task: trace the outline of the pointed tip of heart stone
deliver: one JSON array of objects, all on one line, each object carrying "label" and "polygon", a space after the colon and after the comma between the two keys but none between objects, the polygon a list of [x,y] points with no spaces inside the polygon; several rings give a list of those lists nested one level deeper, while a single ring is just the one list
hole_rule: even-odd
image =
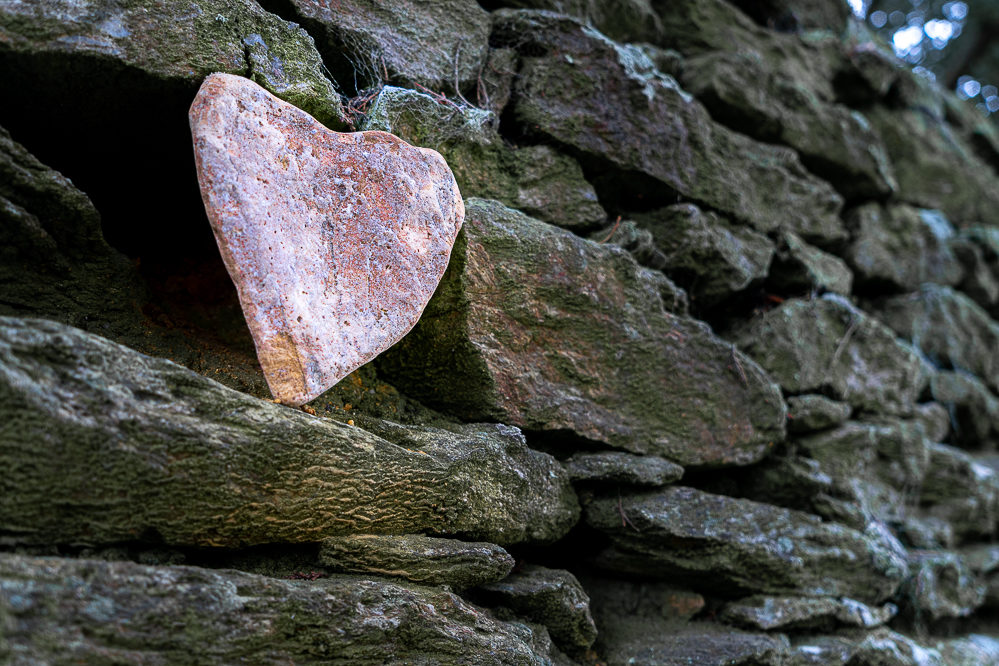
[{"label": "pointed tip of heart stone", "polygon": [[205,79],[189,113],[202,196],[225,265],[234,282],[270,391],[282,404],[299,405],[309,401],[398,341],[415,325],[443,275],[464,216],[464,206],[454,178],[444,159],[436,151],[414,147],[385,132],[338,133],[331,131],[303,111],[276,98],[252,81],[234,75],[214,74]]}]

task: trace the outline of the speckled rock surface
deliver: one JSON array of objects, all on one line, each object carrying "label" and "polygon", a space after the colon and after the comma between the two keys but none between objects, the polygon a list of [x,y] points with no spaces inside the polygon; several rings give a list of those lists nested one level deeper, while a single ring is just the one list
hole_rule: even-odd
[{"label": "speckled rock surface", "polygon": [[528,450],[518,431],[495,425],[465,426],[462,433],[384,423],[378,435],[353,426],[318,418],[231,390],[164,359],[151,358],[105,340],[53,322],[1,318],[0,329],[0,461],[11,473],[0,478],[0,492],[7,499],[0,507],[1,544],[99,544],[146,539],[172,545],[234,547],[277,542],[302,543],[342,534],[435,532],[506,544],[522,541],[551,541],[565,533],[578,518],[578,506],[566,474],[552,457]]},{"label": "speckled rock surface", "polygon": [[788,630],[835,625],[870,628],[884,624],[895,616],[897,609],[892,603],[879,607],[872,607],[849,598],[814,597],[779,597],[753,596],[726,604],[721,611],[721,618],[726,622],[751,629],[770,630],[780,629]]},{"label": "speckled rock surface", "polygon": [[622,452],[598,452],[594,453],[577,453],[562,463],[573,481],[628,484],[642,486],[659,486],[668,484],[680,479],[684,472],[682,467],[665,459],[654,456],[639,456]]},{"label": "speckled rock surface", "polygon": [[897,341],[894,332],[841,297],[826,296],[818,299],[789,299],[779,306],[751,319],[731,334],[740,348],[764,367],[785,390],[792,393],[827,391],[834,397],[862,410],[877,412],[900,413],[910,412],[922,386],[920,360],[914,352]]},{"label": "speckled rock surface", "polygon": [[824,396],[816,394],[807,394],[788,398],[789,416],[789,432],[800,433],[821,430],[836,426],[844,422],[850,415],[851,409],[848,404],[832,400]]},{"label": "speckled rock surface", "polygon": [[585,521],[610,536],[612,545],[597,558],[600,564],[610,570],[668,577],[682,576],[684,581],[712,589],[718,594],[731,595],[740,593],[791,594],[810,596],[845,596],[869,603],[883,601],[893,594],[907,572],[906,560],[880,539],[833,523],[825,523],[815,516],[741,499],[715,495],[685,487],[672,487],[657,491],[598,498],[585,507]]},{"label": "speckled rock surface", "polygon": [[509,209],[494,201],[470,200],[464,229],[455,246],[454,261],[418,327],[379,363],[399,386],[423,390],[432,404],[468,419],[498,420],[531,430],[566,431],[636,453],[659,455],[683,465],[746,464],[760,459],[784,435],[785,405],[775,386],[752,362],[714,335],[703,324],[668,312],[663,299],[664,276],[640,267],[620,248],[598,245]]},{"label": "speckled rock surface", "polygon": [[534,635],[526,625],[500,622],[450,592],[352,576],[339,576],[312,581],[277,579],[234,571],[181,566],[146,566],[125,562],[29,557],[0,553],[0,614],[5,618],[3,652],[14,664],[49,663],[68,660],[86,663],[112,662],[118,664],[190,663],[194,654],[201,661],[220,663],[264,662],[382,664],[386,663],[523,665],[538,666],[550,663],[551,655],[542,649],[548,637]]},{"label": "speckled rock surface", "polygon": [[190,111],[201,192],[224,260],[235,285],[272,394],[281,401],[295,406],[311,400],[400,339],[415,324],[443,274],[464,215],[463,202],[450,169],[437,152],[412,147],[390,134],[376,132],[344,134],[329,131],[304,112],[275,98],[254,83],[239,77],[217,74],[207,78]]},{"label": "speckled rock surface", "polygon": [[338,571],[396,577],[427,585],[447,585],[456,590],[494,582],[504,578],[514,566],[514,560],[504,549],[494,544],[437,538],[420,535],[380,535],[359,534],[325,539],[322,543],[319,558],[322,563]]}]

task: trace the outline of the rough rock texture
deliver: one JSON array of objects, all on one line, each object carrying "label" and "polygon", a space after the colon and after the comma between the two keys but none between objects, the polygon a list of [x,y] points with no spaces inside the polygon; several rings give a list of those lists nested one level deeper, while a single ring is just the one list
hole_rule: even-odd
[{"label": "rough rock texture", "polygon": [[889,545],[874,537],[831,523],[824,523],[815,516],[745,500],[705,493],[692,488],[674,487],[648,493],[599,498],[585,507],[586,523],[606,533],[614,544],[600,556],[600,564],[613,570],[661,576],[680,576],[723,595],[743,593],[790,594],[809,596],[845,596],[867,602],[879,602],[891,596],[906,574],[906,562]]},{"label": "rough rock texture", "polygon": [[786,232],[781,235],[777,250],[768,278],[768,284],[781,293],[794,294],[807,293],[813,295],[827,291],[843,295],[850,295],[853,284],[853,274],[847,264],[840,258],[804,242],[799,236],[790,232]]},{"label": "rough rock texture", "polygon": [[566,652],[580,654],[593,645],[597,632],[589,608],[589,598],[577,579],[568,571],[551,569],[535,565],[528,565],[500,581],[484,585],[476,591],[476,597],[495,605],[508,607],[524,617],[544,625],[555,643]]},{"label": "rough rock texture", "polygon": [[898,597],[901,613],[915,621],[928,623],[944,618],[966,617],[984,602],[986,588],[976,578],[962,557],[954,553],[934,551],[910,551],[909,556],[909,576],[900,589]]},{"label": "rough rock texture", "polygon": [[617,483],[644,486],[662,486],[680,479],[684,472],[682,467],[662,458],[654,456],[641,456],[620,452],[600,452],[596,453],[576,453],[562,463],[572,481],[589,481],[607,483]]},{"label": "rough rock texture", "polygon": [[801,433],[822,430],[836,426],[847,420],[852,410],[848,404],[831,400],[822,395],[814,394],[807,394],[788,398],[789,418],[789,431],[793,433]]},{"label": "rough rock texture", "polygon": [[26,74],[37,68],[53,70],[42,74],[45,78],[72,77],[74,72],[84,71],[98,79],[113,79],[134,68],[164,84],[180,86],[194,91],[205,76],[215,71],[247,76],[279,97],[299,107],[331,127],[342,128],[345,122],[341,101],[331,82],[322,74],[322,62],[310,36],[298,26],[266,12],[252,0],[196,0],[186,3],[135,0],[125,3],[109,0],[81,3],[70,0],[52,0],[34,3],[6,2],[0,4],[0,68],[14,71],[20,66]]},{"label": "rough rock texture", "polygon": [[92,335],[51,322],[2,318],[0,324],[0,401],[4,415],[0,432],[0,459],[9,471],[0,482],[0,533],[5,544],[95,544],[150,538],[174,545],[233,546],[280,542],[307,542],[350,533],[459,533],[500,544],[559,538],[575,521],[578,509],[566,475],[552,458],[529,451],[516,431],[507,435],[496,426],[483,426],[462,434],[390,425],[384,428],[414,432],[420,447],[411,449],[354,427],[315,417],[240,394],[165,360],[147,357]]},{"label": "rough rock texture", "polygon": [[638,48],[618,45],[574,20],[540,12],[500,10],[494,20],[494,39],[519,49],[523,59],[515,87],[514,112],[519,124],[530,132],[571,148],[585,157],[666,186],[680,194],[749,223],[763,232],[783,226],[806,237],[828,242],[842,239],[845,233],[837,214],[843,202],[830,186],[806,173],[794,152],[755,142],[712,122],[704,108],[680,88],[674,79],[658,71],[650,59]]},{"label": "rough rock texture", "polygon": [[513,568],[514,560],[505,550],[494,544],[428,537],[420,535],[389,535],[358,534],[324,539],[321,546],[319,558],[322,563],[338,571],[396,577],[427,585],[447,585],[456,590],[497,581],[505,577]]},{"label": "rough rock texture", "polygon": [[386,359],[383,365],[400,386],[423,389],[433,404],[466,418],[499,420],[532,430],[560,430],[634,452],[664,456],[684,465],[745,464],[760,459],[774,442],[783,438],[785,407],[777,389],[751,361],[710,333],[703,324],[668,313],[661,293],[663,276],[641,268],[621,249],[601,246],[536,221],[494,202],[471,200],[463,233],[455,246],[454,261],[419,325]]},{"label": "rough rock texture", "polygon": [[965,540],[976,537],[989,537],[995,534],[999,513],[999,473],[961,450],[941,444],[931,446],[926,476],[924,477],[919,498],[928,514],[942,520],[951,526],[956,536]]},{"label": "rough rock texture", "polygon": [[274,6],[304,25],[316,39],[324,56],[341,78],[351,70],[356,84],[362,86],[382,82],[418,84],[450,94],[476,81],[487,55],[490,15],[473,0],[440,0],[432,2],[410,2],[403,0],[338,0],[334,3],[323,0],[265,0],[263,4]]},{"label": "rough rock texture", "polygon": [[811,597],[778,597],[754,596],[725,604],[721,612],[721,618],[726,622],[751,629],[769,630],[780,629],[788,630],[829,625],[838,625],[870,628],[884,624],[894,616],[897,610],[893,604],[886,604],[881,607],[872,607],[849,598]]},{"label": "rough rock texture", "polygon": [[450,169],[437,152],[412,147],[392,135],[377,132],[344,134],[329,131],[299,109],[281,101],[246,79],[217,73],[206,79],[189,112],[203,199],[226,266],[234,282],[272,394],[282,402],[297,406],[314,398],[402,338],[417,321],[444,272],[464,215],[464,205]]},{"label": "rough rock texture", "polygon": [[216,571],[194,567],[145,566],[132,563],[20,556],[0,553],[0,616],[4,617],[4,656],[16,664],[70,662],[127,664],[186,663],[196,654],[202,660],[218,663],[310,663],[317,662],[363,664],[405,663],[420,664],[510,664],[539,665],[550,663],[548,654],[537,649],[548,637],[534,636],[528,626],[497,621],[448,591],[345,576],[309,581],[287,581],[229,570]]},{"label": "rough rock texture", "polygon": [[879,303],[876,309],[877,316],[901,336],[909,341],[939,367],[967,371],[979,377],[994,391],[999,392],[999,332],[999,323],[991,319],[985,311],[967,296],[948,287],[926,283],[916,292],[887,299]]},{"label": "rough rock texture", "polygon": [[918,209],[902,204],[887,207],[872,203],[851,210],[847,218],[852,234],[852,241],[846,255],[860,282],[865,286],[902,291],[912,291],[925,282],[949,285],[957,284],[963,278],[963,270],[950,245],[955,230],[938,211]]},{"label": "rough rock texture", "polygon": [[682,204],[635,216],[638,226],[650,232],[656,249],[661,257],[657,266],[687,291],[692,301],[702,306],[710,306],[766,278],[774,252],[774,247],[767,237],[742,225],[732,223],[722,217],[689,204]]},{"label": "rough rock texture", "polygon": [[667,632],[655,624],[644,621],[630,622],[626,621],[618,624],[603,640],[603,651],[610,656],[607,662],[608,666],[686,666],[693,664],[708,666],[726,666],[730,664],[752,664],[762,666],[779,666],[785,663],[788,655],[788,643],[786,637],[742,632],[710,623],[693,622],[680,628],[672,628]]},{"label": "rough rock texture", "polygon": [[965,274],[959,288],[995,317],[999,314],[999,259],[999,229],[984,227],[970,227],[960,231],[953,244],[955,253],[963,265]]},{"label": "rough rock texture", "polygon": [[785,62],[789,58],[801,57],[800,53],[771,47],[747,52],[722,51],[704,54],[684,61],[682,85],[709,109],[715,119],[760,141],[783,144],[794,148],[811,171],[827,179],[849,200],[881,198],[891,194],[897,187],[892,169],[880,138],[863,115],[838,104],[821,94],[828,85],[826,80],[812,80],[804,75],[807,71],[798,64]]},{"label": "rough rock texture", "polygon": [[[934,399],[944,407],[950,420],[951,443],[971,449],[994,450],[999,442],[999,400],[976,376],[963,372],[937,371],[930,380],[930,392]],[[945,441],[942,436],[935,441]]]},{"label": "rough rock texture", "polygon": [[504,142],[496,128],[500,119],[495,115],[476,108],[446,104],[424,93],[386,85],[372,102],[361,128],[390,132],[415,145],[439,151],[446,159],[464,196],[496,199],[541,220],[576,230],[587,230],[603,223],[607,215],[575,160],[544,145],[513,148]]},{"label": "rough rock texture", "polygon": [[921,389],[921,368],[919,358],[912,350],[898,343],[892,331],[841,297],[830,295],[811,300],[790,299],[778,307],[755,317],[730,334],[739,347],[762,366],[786,391],[792,393],[826,392],[860,410],[875,412],[909,413]]}]

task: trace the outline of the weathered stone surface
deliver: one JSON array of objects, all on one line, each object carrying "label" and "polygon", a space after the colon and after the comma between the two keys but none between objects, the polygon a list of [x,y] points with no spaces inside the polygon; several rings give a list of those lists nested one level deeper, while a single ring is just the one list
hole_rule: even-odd
[{"label": "weathered stone surface", "polygon": [[641,456],[620,452],[599,452],[595,453],[575,453],[562,464],[573,481],[589,481],[607,483],[618,483],[642,486],[659,486],[666,485],[680,479],[685,471],[681,466],[656,456]]},{"label": "weathered stone surface", "polygon": [[996,224],[999,220],[999,189],[994,171],[977,157],[951,130],[942,117],[924,104],[903,109],[875,106],[868,109],[866,115],[883,139],[899,183],[898,196],[901,200],[919,207],[940,210],[958,227],[973,223]]},{"label": "weathered stone surface", "polygon": [[818,73],[787,62],[789,58],[801,57],[803,48],[783,50],[769,40],[763,43],[767,48],[750,51],[720,51],[689,58],[684,63],[682,85],[703,103],[715,119],[760,141],[783,144],[795,149],[809,170],[831,182],[847,200],[858,200],[887,197],[897,186],[881,139],[862,115],[834,102],[828,94],[828,80],[809,77]]},{"label": "weathered stone surface", "polygon": [[942,551],[909,551],[909,576],[898,591],[900,613],[916,623],[930,623],[945,618],[956,618],[969,616],[984,602],[985,586],[979,582],[962,557],[954,553]]},{"label": "weathered stone surface", "polygon": [[412,147],[390,134],[376,132],[344,134],[329,131],[299,109],[280,101],[247,79],[217,73],[207,78],[192,106],[190,116],[199,179],[206,208],[226,266],[234,282],[272,394],[286,404],[299,405],[314,398],[403,337],[416,322],[446,269],[452,246],[464,217],[464,206],[454,178],[441,156],[434,151]]},{"label": "weathered stone surface", "polygon": [[455,246],[454,260],[417,328],[380,363],[398,385],[420,392],[434,405],[468,419],[498,420],[532,430],[565,431],[636,453],[664,456],[684,465],[747,464],[763,457],[772,443],[783,438],[785,407],[776,387],[751,361],[711,334],[703,324],[667,313],[663,302],[664,276],[639,267],[621,248],[598,245],[489,201],[469,200],[465,227]]},{"label": "weathered stone surface", "polygon": [[731,337],[743,351],[763,366],[785,391],[792,393],[820,392],[829,394],[860,410],[869,412],[908,413],[921,390],[920,360],[912,350],[899,343],[892,331],[839,296],[827,295],[814,300],[790,299],[778,307],[755,317],[731,333]]},{"label": "weathered stone surface", "polygon": [[572,654],[582,653],[593,644],[597,633],[589,608],[589,598],[577,579],[568,571],[533,565],[527,565],[500,581],[484,585],[476,590],[476,597],[491,605],[502,605],[529,619],[546,626],[553,641],[562,649]]},{"label": "weathered stone surface", "polygon": [[6,69],[20,65],[27,73],[38,68],[44,81],[84,70],[88,79],[117,81],[123,69],[134,68],[158,80],[160,85],[175,84],[194,92],[204,77],[216,71],[247,76],[277,96],[307,111],[329,127],[342,128],[345,123],[340,97],[322,71],[322,62],[311,37],[301,28],[264,11],[252,0],[196,0],[185,4],[138,0],[125,3],[102,0],[80,4],[71,0],[54,0],[41,3],[4,2],[0,7],[0,66]]},{"label": "weathered stone surface", "polygon": [[639,227],[650,232],[658,255],[655,267],[662,270],[688,292],[692,301],[702,306],[710,306],[766,278],[775,247],[767,237],[742,225],[735,224],[714,213],[703,211],[693,204],[681,204],[633,217]]},{"label": "weathered stone surface", "polygon": [[799,294],[805,292],[816,294],[827,291],[843,295],[850,295],[853,284],[853,274],[845,262],[837,256],[823,251],[805,242],[795,234],[788,232],[781,234],[774,261],[769,272],[768,285],[772,285],[781,293]]},{"label": "weathered stone surface", "polygon": [[519,123],[529,133],[568,147],[594,162],[624,174],[617,186],[627,188],[646,182],[661,190],[663,186],[765,232],[781,228],[824,242],[835,242],[846,235],[837,214],[843,202],[828,184],[808,174],[793,151],[759,143],[714,123],[700,104],[679,88],[675,80],[657,70],[651,60],[637,47],[617,45],[597,32],[569,18],[541,12],[500,10],[495,14],[493,39],[518,49],[522,57],[520,74],[515,85],[514,115]]},{"label": "weathered stone surface", "polygon": [[970,636],[942,641],[936,645],[943,661],[950,666],[980,666],[984,664],[999,664],[999,642],[996,638],[978,634],[972,634]]},{"label": "weathered stone surface", "polygon": [[875,311],[878,317],[894,330],[898,335],[908,340],[940,368],[966,371],[976,375],[994,391],[999,391],[999,327],[980,306],[963,294],[947,287],[930,284],[925,284],[916,292],[887,299],[877,305]]},{"label": "weathered stone surface", "polygon": [[919,499],[928,515],[943,519],[952,526],[956,537],[964,540],[976,537],[990,537],[994,535],[999,514],[999,473],[959,449],[936,443],[930,449],[929,465],[921,488]]},{"label": "weathered stone surface", "polygon": [[0,553],[0,616],[4,616],[5,651],[14,664],[61,662],[136,664],[208,662],[220,663],[300,663],[339,662],[357,664],[411,663],[416,664],[548,664],[550,656],[535,647],[546,642],[525,626],[499,622],[448,591],[340,575],[315,581],[290,581],[227,570],[218,571],[184,566],[146,566],[132,563],[29,557]]},{"label": "weathered stone surface", "polygon": [[414,533],[459,534],[500,544],[530,540],[551,541],[563,535],[575,522],[579,510],[566,474],[550,456],[529,451],[518,431],[500,426],[466,426],[463,434],[383,423],[381,436],[237,393],[168,361],[147,357],[102,339],[53,322],[1,318],[0,323],[0,460],[9,473],[0,477],[0,530],[5,544],[93,544],[154,539],[170,545],[234,546],[282,542],[315,542],[325,537],[356,533]]},{"label": "weathered stone surface", "polygon": [[321,545],[319,559],[325,565],[342,572],[370,574],[402,578],[413,582],[430,585],[447,585],[454,589],[462,589],[500,580],[512,570],[515,560],[501,547],[488,543],[436,538],[419,535],[390,535],[357,534],[324,539]]},{"label": "weathered stone surface", "polygon": [[816,394],[808,394],[788,398],[788,405],[789,431],[795,433],[802,433],[823,430],[837,426],[846,421],[850,417],[851,409],[848,404],[832,400],[824,396]]},{"label": "weathered stone surface", "polygon": [[999,608],[999,546],[988,544],[980,545],[967,547],[959,553],[972,571],[986,587],[983,605],[989,608]]},{"label": "weathered stone surface", "polygon": [[490,16],[473,0],[444,0],[415,3],[402,0],[337,0],[336,4],[324,0],[265,0],[265,5],[275,5],[291,15],[316,38],[321,52],[344,84],[352,77],[359,88],[378,83],[414,83],[452,95],[457,87],[459,92],[474,84],[487,56]]},{"label": "weathered stone surface", "polygon": [[869,535],[832,523],[825,523],[815,516],[742,499],[709,494],[687,487],[671,487],[659,491],[600,498],[585,506],[586,523],[606,533],[614,544],[600,556],[599,562],[612,570],[658,576],[682,576],[687,583],[725,595],[744,593],[814,596],[845,596],[869,603],[888,599],[906,574],[906,561],[877,535]]},{"label": "weathered stone surface", "polygon": [[929,648],[902,634],[883,627],[868,633],[856,632],[842,632],[834,636],[810,636],[798,638],[793,645],[793,656],[789,662],[790,666],[820,665],[825,666],[929,666],[944,666],[949,663],[942,661],[940,652],[933,648]]},{"label": "weathered stone surface", "polygon": [[978,227],[961,230],[951,243],[952,248],[964,270],[964,276],[958,287],[994,317],[999,313],[999,252],[999,229],[990,229]]},{"label": "weathered stone surface", "polygon": [[950,246],[954,231],[948,220],[937,211],[917,209],[904,204],[884,205],[870,203],[854,209],[847,215],[847,223],[852,233],[852,241],[845,254],[862,286],[899,291],[912,291],[926,281],[953,286],[962,280],[963,273],[962,267]]},{"label": "weathered stone surface", "polygon": [[[912,417],[923,424],[928,439],[933,442],[945,442],[951,430],[951,416],[948,408],[937,402],[930,402],[917,405]],[[935,378],[931,376],[930,382],[931,390]]]},{"label": "weathered stone surface", "polygon": [[570,16],[588,25],[592,26],[615,41],[624,43],[643,42],[656,43],[662,36],[661,22],[654,1],[646,0],[507,0],[501,3],[504,7],[545,10]]},{"label": "weathered stone surface", "polygon": [[471,107],[459,107],[443,104],[426,94],[406,89],[385,86],[374,100],[361,128],[390,132],[415,145],[439,151],[446,159],[464,196],[496,199],[540,220],[579,231],[591,229],[603,223],[608,216],[597,200],[597,196],[575,160],[547,146],[529,146],[514,148],[507,145],[497,131],[498,119],[494,114]]},{"label": "weathered stone surface", "polygon": [[664,631],[662,627],[645,621],[631,622],[626,621],[615,626],[615,631],[601,636],[599,645],[607,656],[607,666],[688,666],[692,664],[708,666],[726,666],[730,664],[752,664],[760,666],[781,666],[787,662],[788,642],[785,636],[747,633],[705,622],[695,622],[685,626]]},{"label": "weathered stone surface", "polygon": [[[999,399],[977,378],[964,372],[939,371],[931,377],[930,388],[931,394],[935,400],[946,408],[951,422],[952,443],[971,449],[987,449],[994,450],[999,442]],[[934,441],[943,441],[942,437]]]},{"label": "weathered stone surface", "polygon": [[836,625],[870,628],[884,624],[896,615],[897,609],[892,603],[879,607],[872,607],[855,600],[847,598],[815,597],[782,597],[754,596],[725,604],[719,617],[725,622],[752,629],[767,630],[782,629],[787,630]]}]

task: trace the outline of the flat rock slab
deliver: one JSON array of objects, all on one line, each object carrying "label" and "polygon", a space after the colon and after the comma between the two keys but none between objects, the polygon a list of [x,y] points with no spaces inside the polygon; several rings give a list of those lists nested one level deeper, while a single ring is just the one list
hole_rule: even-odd
[{"label": "flat rock slab", "polygon": [[346,134],[330,131],[304,112],[280,100],[247,79],[217,73],[206,79],[189,112],[202,197],[227,268],[234,281],[271,391],[280,401],[297,406],[314,398],[400,339],[416,322],[446,269],[452,246],[465,214],[462,200],[451,171],[437,152],[413,147],[383,131]]},{"label": "flat rock slab", "polygon": [[816,516],[747,500],[715,495],[687,487],[670,487],[659,491],[608,496],[594,500],[584,509],[587,524],[608,534],[613,545],[598,557],[601,566],[616,573],[656,574],[662,577],[681,576],[684,583],[726,595],[741,592],[811,596],[845,596],[865,602],[879,602],[890,597],[906,575],[907,561],[880,539],[834,523],[825,523]]},{"label": "flat rock slab", "polygon": [[817,597],[782,597],[754,596],[726,604],[720,614],[720,618],[725,622],[752,629],[771,630],[779,629],[786,630],[825,626],[833,624],[851,627],[872,628],[886,623],[895,616],[897,609],[893,604],[875,607],[847,598]]},{"label": "flat rock slab", "polygon": [[500,622],[448,591],[349,576],[335,576],[314,581],[285,580],[228,570],[214,570],[185,566],[147,566],[126,562],[45,558],[0,554],[0,617],[4,617],[3,654],[16,664],[79,663],[151,664],[192,663],[196,654],[206,663],[474,664],[540,666],[550,663],[551,641],[523,625]]},{"label": "flat rock slab", "polygon": [[821,392],[843,401],[858,409],[871,412],[909,413],[920,391],[922,372],[919,358],[913,350],[898,342],[893,331],[837,295],[828,295],[817,299],[789,299],[778,307],[754,317],[730,334],[739,347],[769,372],[785,391],[791,394]]},{"label": "flat rock slab", "polygon": [[402,578],[414,582],[431,585],[447,585],[454,589],[461,589],[498,581],[507,575],[514,566],[514,559],[502,548],[494,544],[429,537],[421,535],[387,535],[361,534],[327,538],[321,545],[319,559],[325,565],[344,572],[365,573]]},{"label": "flat rock slab", "polygon": [[454,260],[418,327],[379,362],[393,383],[462,418],[500,421],[533,430],[566,432],[636,453],[658,455],[684,465],[749,464],[760,459],[784,436],[785,406],[778,389],[758,366],[715,335],[703,323],[668,313],[663,294],[673,289],[663,274],[642,268],[621,248],[593,243],[564,230],[537,221],[493,201],[469,199],[467,222],[456,244]]},{"label": "flat rock slab", "polygon": [[571,654],[580,654],[592,645],[598,633],[589,608],[589,597],[575,576],[568,571],[548,568],[536,565],[528,565],[500,581],[486,585],[475,591],[476,596],[487,604],[505,606],[526,617],[547,627],[552,638],[560,648]]},{"label": "flat rock slab", "polygon": [[572,480],[578,482],[619,483],[640,486],[659,486],[666,485],[680,479],[684,472],[683,467],[663,458],[655,456],[642,456],[616,451],[589,453],[576,453],[562,463]]},{"label": "flat rock slab", "polygon": [[384,423],[378,433],[316,417],[237,392],[166,360],[151,358],[82,331],[49,321],[0,318],[0,467],[10,472],[0,476],[0,545],[102,544],[154,540],[166,545],[237,547],[257,544],[318,542],[327,537],[360,533],[402,534],[411,533],[457,534],[502,545],[525,540],[555,541],[577,521],[579,508],[566,473],[552,457],[528,450],[518,429],[492,424],[465,427],[459,432]]}]

